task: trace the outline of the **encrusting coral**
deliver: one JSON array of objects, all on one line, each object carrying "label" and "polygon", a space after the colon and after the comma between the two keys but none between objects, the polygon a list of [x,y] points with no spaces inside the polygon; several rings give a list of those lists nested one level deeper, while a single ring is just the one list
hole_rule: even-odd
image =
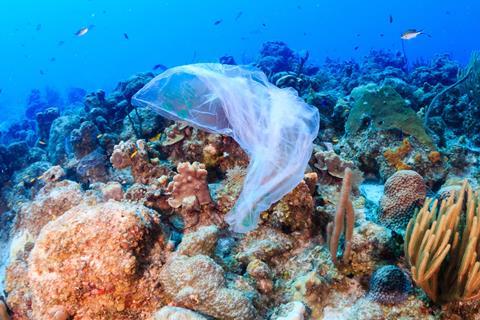
[{"label": "encrusting coral", "polygon": [[81,319],[133,319],[131,315],[132,310],[136,310],[135,319],[141,319],[161,305],[162,295],[157,292],[159,268],[163,265],[163,249],[166,241],[161,229],[158,214],[140,205],[110,201],[96,206],[76,206],[43,228],[30,255],[28,265],[29,269],[28,273],[32,296],[32,310],[34,319],[52,319],[48,315],[52,308],[63,307],[68,315]]},{"label": "encrusting coral", "polygon": [[448,199],[440,201],[429,199],[416,215],[410,221],[406,232],[404,250],[407,261],[411,267],[411,271],[414,282],[423,289],[428,296],[435,302],[464,301],[470,301],[480,298],[480,266],[478,242],[480,235],[480,210],[478,193],[474,193],[466,180],[460,192],[451,194]]},{"label": "encrusting coral", "polygon": [[352,173],[351,169],[347,167],[345,171],[334,221],[329,223],[327,226],[327,241],[333,261],[337,264],[337,252],[341,234],[343,231],[345,235],[345,240],[343,256],[343,262],[348,263],[351,251],[351,242],[355,220],[355,214],[350,196],[352,185]]},{"label": "encrusting coral", "polygon": [[424,128],[421,120],[411,108],[407,105],[405,101],[393,88],[388,86],[380,87],[374,86],[370,87],[366,86],[363,90],[359,92],[359,98],[356,102],[350,113],[345,126],[346,133],[351,136],[354,136],[366,122],[370,126],[379,130],[387,130],[396,129],[416,138],[421,143],[429,147],[433,146],[432,140],[426,132]]},{"label": "encrusting coral", "polygon": [[387,149],[383,154],[388,163],[392,166],[397,170],[408,170],[412,168],[404,162],[403,159],[412,149],[411,145],[407,138],[405,138],[402,142],[400,146],[394,149]]}]

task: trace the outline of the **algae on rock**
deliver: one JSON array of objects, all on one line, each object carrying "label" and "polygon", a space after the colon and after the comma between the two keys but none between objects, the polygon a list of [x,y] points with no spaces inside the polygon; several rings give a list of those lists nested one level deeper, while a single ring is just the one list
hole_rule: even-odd
[{"label": "algae on rock", "polygon": [[433,147],[433,142],[430,136],[426,133],[422,122],[413,109],[409,108],[405,100],[392,88],[388,86],[380,87],[366,85],[362,91],[360,87],[355,93],[356,101],[350,113],[346,123],[346,131],[347,135],[354,135],[361,130],[362,126],[366,124],[366,120],[371,121],[368,125],[377,130],[385,130],[398,129],[404,133],[414,137],[421,143],[429,147]]}]

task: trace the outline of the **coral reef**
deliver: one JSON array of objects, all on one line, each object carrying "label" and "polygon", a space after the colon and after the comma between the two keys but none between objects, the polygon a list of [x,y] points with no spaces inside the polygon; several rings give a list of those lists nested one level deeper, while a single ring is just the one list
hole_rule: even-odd
[{"label": "coral reef", "polygon": [[[475,52],[465,67],[445,55],[407,67],[403,54],[374,49],[359,60],[328,60],[315,67],[306,50],[295,51],[282,42],[266,42],[253,65],[261,68],[275,85],[297,91],[299,97],[319,110],[321,126],[303,179],[294,189],[261,213],[258,228],[241,236],[228,229],[223,217],[232,209],[241,193],[250,159],[232,138],[199,130],[177,121],[167,120],[149,108],[135,108],[131,102],[133,95],[155,76],[151,73],[138,74],[118,84],[113,90],[89,92],[74,87],[63,97],[52,88],[32,91],[25,104],[25,118],[0,126],[0,319],[24,320],[59,319],[196,319],[345,319],[349,320],[396,319],[478,319],[479,310],[480,262],[478,258],[480,172],[478,154],[480,146],[479,55]],[[242,59],[227,55],[221,58],[222,63],[234,64]]]}]

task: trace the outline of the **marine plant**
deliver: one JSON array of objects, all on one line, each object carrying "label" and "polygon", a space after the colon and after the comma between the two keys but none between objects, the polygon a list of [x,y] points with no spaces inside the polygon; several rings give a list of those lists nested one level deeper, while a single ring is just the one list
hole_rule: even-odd
[{"label": "marine plant", "polygon": [[344,250],[342,257],[344,263],[348,263],[351,251],[351,240],[353,235],[353,231],[355,218],[352,202],[350,198],[350,194],[352,186],[352,170],[347,167],[345,171],[335,216],[334,220],[327,225],[327,241],[332,259],[333,263],[337,263],[337,254],[340,238],[343,231],[345,239]]},{"label": "marine plant", "polygon": [[428,199],[424,205],[410,221],[406,230],[404,249],[406,259],[411,268],[413,280],[434,302],[441,303],[453,301],[466,301],[480,298],[480,250],[479,246],[480,226],[480,215],[479,196],[477,192],[473,192],[468,183],[464,182],[462,189],[458,193],[452,192],[448,198],[441,201]]}]

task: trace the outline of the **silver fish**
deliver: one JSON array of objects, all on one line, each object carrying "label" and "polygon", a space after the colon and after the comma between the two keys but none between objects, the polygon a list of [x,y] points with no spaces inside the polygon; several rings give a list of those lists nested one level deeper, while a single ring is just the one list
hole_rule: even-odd
[{"label": "silver fish", "polygon": [[408,30],[407,30],[401,35],[401,39],[406,40],[410,40],[415,38],[420,35],[424,33],[422,30],[410,29]]}]

